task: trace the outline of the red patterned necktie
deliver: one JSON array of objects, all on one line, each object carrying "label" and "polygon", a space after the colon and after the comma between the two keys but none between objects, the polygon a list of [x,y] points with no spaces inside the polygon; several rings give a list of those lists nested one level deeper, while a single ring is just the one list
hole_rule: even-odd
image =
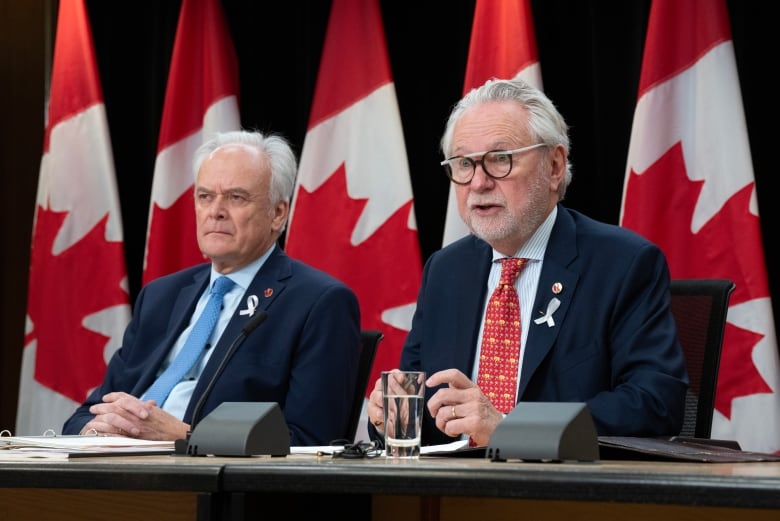
[{"label": "red patterned necktie", "polygon": [[516,398],[521,330],[519,298],[513,284],[528,259],[504,258],[499,260],[502,265],[501,278],[488,303],[483,333],[477,384],[485,395],[490,399],[496,409],[507,414],[516,404]]}]

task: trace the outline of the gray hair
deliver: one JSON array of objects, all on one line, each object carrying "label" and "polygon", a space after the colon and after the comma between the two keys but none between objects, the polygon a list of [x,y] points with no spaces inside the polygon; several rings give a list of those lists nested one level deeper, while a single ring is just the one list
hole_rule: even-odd
[{"label": "gray hair", "polygon": [[213,138],[202,144],[195,152],[193,162],[194,174],[196,178],[201,165],[210,154],[219,148],[226,145],[246,145],[255,148],[267,157],[270,165],[271,173],[271,178],[269,194],[271,208],[279,201],[291,202],[297,173],[297,159],[288,141],[279,134],[265,134],[259,131],[236,130],[227,132],[216,133]]},{"label": "gray hair", "polygon": [[481,86],[470,91],[455,105],[448,119],[441,141],[441,150],[445,158],[452,157],[452,141],[455,124],[467,109],[483,104],[498,101],[516,101],[524,107],[528,114],[528,131],[536,143],[544,143],[549,146],[564,145],[567,157],[566,175],[558,190],[559,200],[563,199],[572,178],[572,167],[568,159],[570,145],[568,133],[568,126],[563,117],[549,98],[542,92],[519,78],[512,79],[491,79]]}]

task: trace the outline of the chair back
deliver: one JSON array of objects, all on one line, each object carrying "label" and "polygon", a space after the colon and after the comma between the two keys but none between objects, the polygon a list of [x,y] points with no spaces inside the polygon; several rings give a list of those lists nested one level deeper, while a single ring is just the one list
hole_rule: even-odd
[{"label": "chair back", "polygon": [[353,441],[357,434],[361,414],[363,410],[365,397],[368,384],[376,353],[379,345],[384,336],[382,332],[377,330],[361,330],[361,351],[359,359],[358,374],[353,400],[351,407],[350,419],[347,432],[345,439]]},{"label": "chair back", "polygon": [[677,327],[678,337],[684,352],[690,383],[686,397],[685,416],[680,436],[710,439],[720,358],[725,329],[729,301],[736,284],[730,279],[671,279],[671,308]]}]

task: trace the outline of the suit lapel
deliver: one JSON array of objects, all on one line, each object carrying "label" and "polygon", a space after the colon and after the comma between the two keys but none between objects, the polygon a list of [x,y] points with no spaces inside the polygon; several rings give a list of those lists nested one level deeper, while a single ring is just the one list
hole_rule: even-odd
[{"label": "suit lapel", "polygon": [[144,392],[156,378],[156,374],[164,359],[168,354],[181,333],[187,326],[200,294],[205,289],[210,273],[208,266],[203,269],[197,271],[194,275],[191,283],[181,288],[175,298],[168,321],[165,338],[153,352],[150,358],[147,371],[139,380],[133,392],[137,393]]},{"label": "suit lapel", "polygon": [[[521,399],[530,379],[553,346],[569,308],[580,274],[567,268],[577,256],[576,229],[570,215],[563,207],[559,206],[558,215],[545,252],[544,262],[531,314],[517,397]],[[552,299],[557,299],[559,303],[557,309],[553,310],[555,306]],[[553,321],[548,320],[548,315]]]},{"label": "suit lapel", "polygon": [[451,349],[456,357],[454,366],[470,376],[474,369],[477,339],[482,318],[483,306],[487,289],[486,281],[492,260],[492,249],[488,244],[472,236],[473,247],[467,249],[463,257],[463,262],[458,262],[456,266],[457,270],[455,281],[456,287],[461,288],[456,292],[457,296],[455,306],[456,312],[454,321],[456,334],[455,342],[451,347],[466,345],[466,349],[461,348]]}]

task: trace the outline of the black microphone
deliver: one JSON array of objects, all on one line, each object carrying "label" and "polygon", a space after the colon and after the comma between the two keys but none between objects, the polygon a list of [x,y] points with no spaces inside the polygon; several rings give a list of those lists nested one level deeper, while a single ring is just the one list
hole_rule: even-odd
[{"label": "black microphone", "polygon": [[191,422],[186,439],[180,439],[175,441],[175,454],[188,454],[188,449],[189,439],[195,427],[196,421],[199,414],[205,403],[207,398],[234,352],[247,336],[269,317],[264,310],[259,310],[248,320],[241,330],[238,336],[233,340],[212,377],[203,392],[193,410]]}]

